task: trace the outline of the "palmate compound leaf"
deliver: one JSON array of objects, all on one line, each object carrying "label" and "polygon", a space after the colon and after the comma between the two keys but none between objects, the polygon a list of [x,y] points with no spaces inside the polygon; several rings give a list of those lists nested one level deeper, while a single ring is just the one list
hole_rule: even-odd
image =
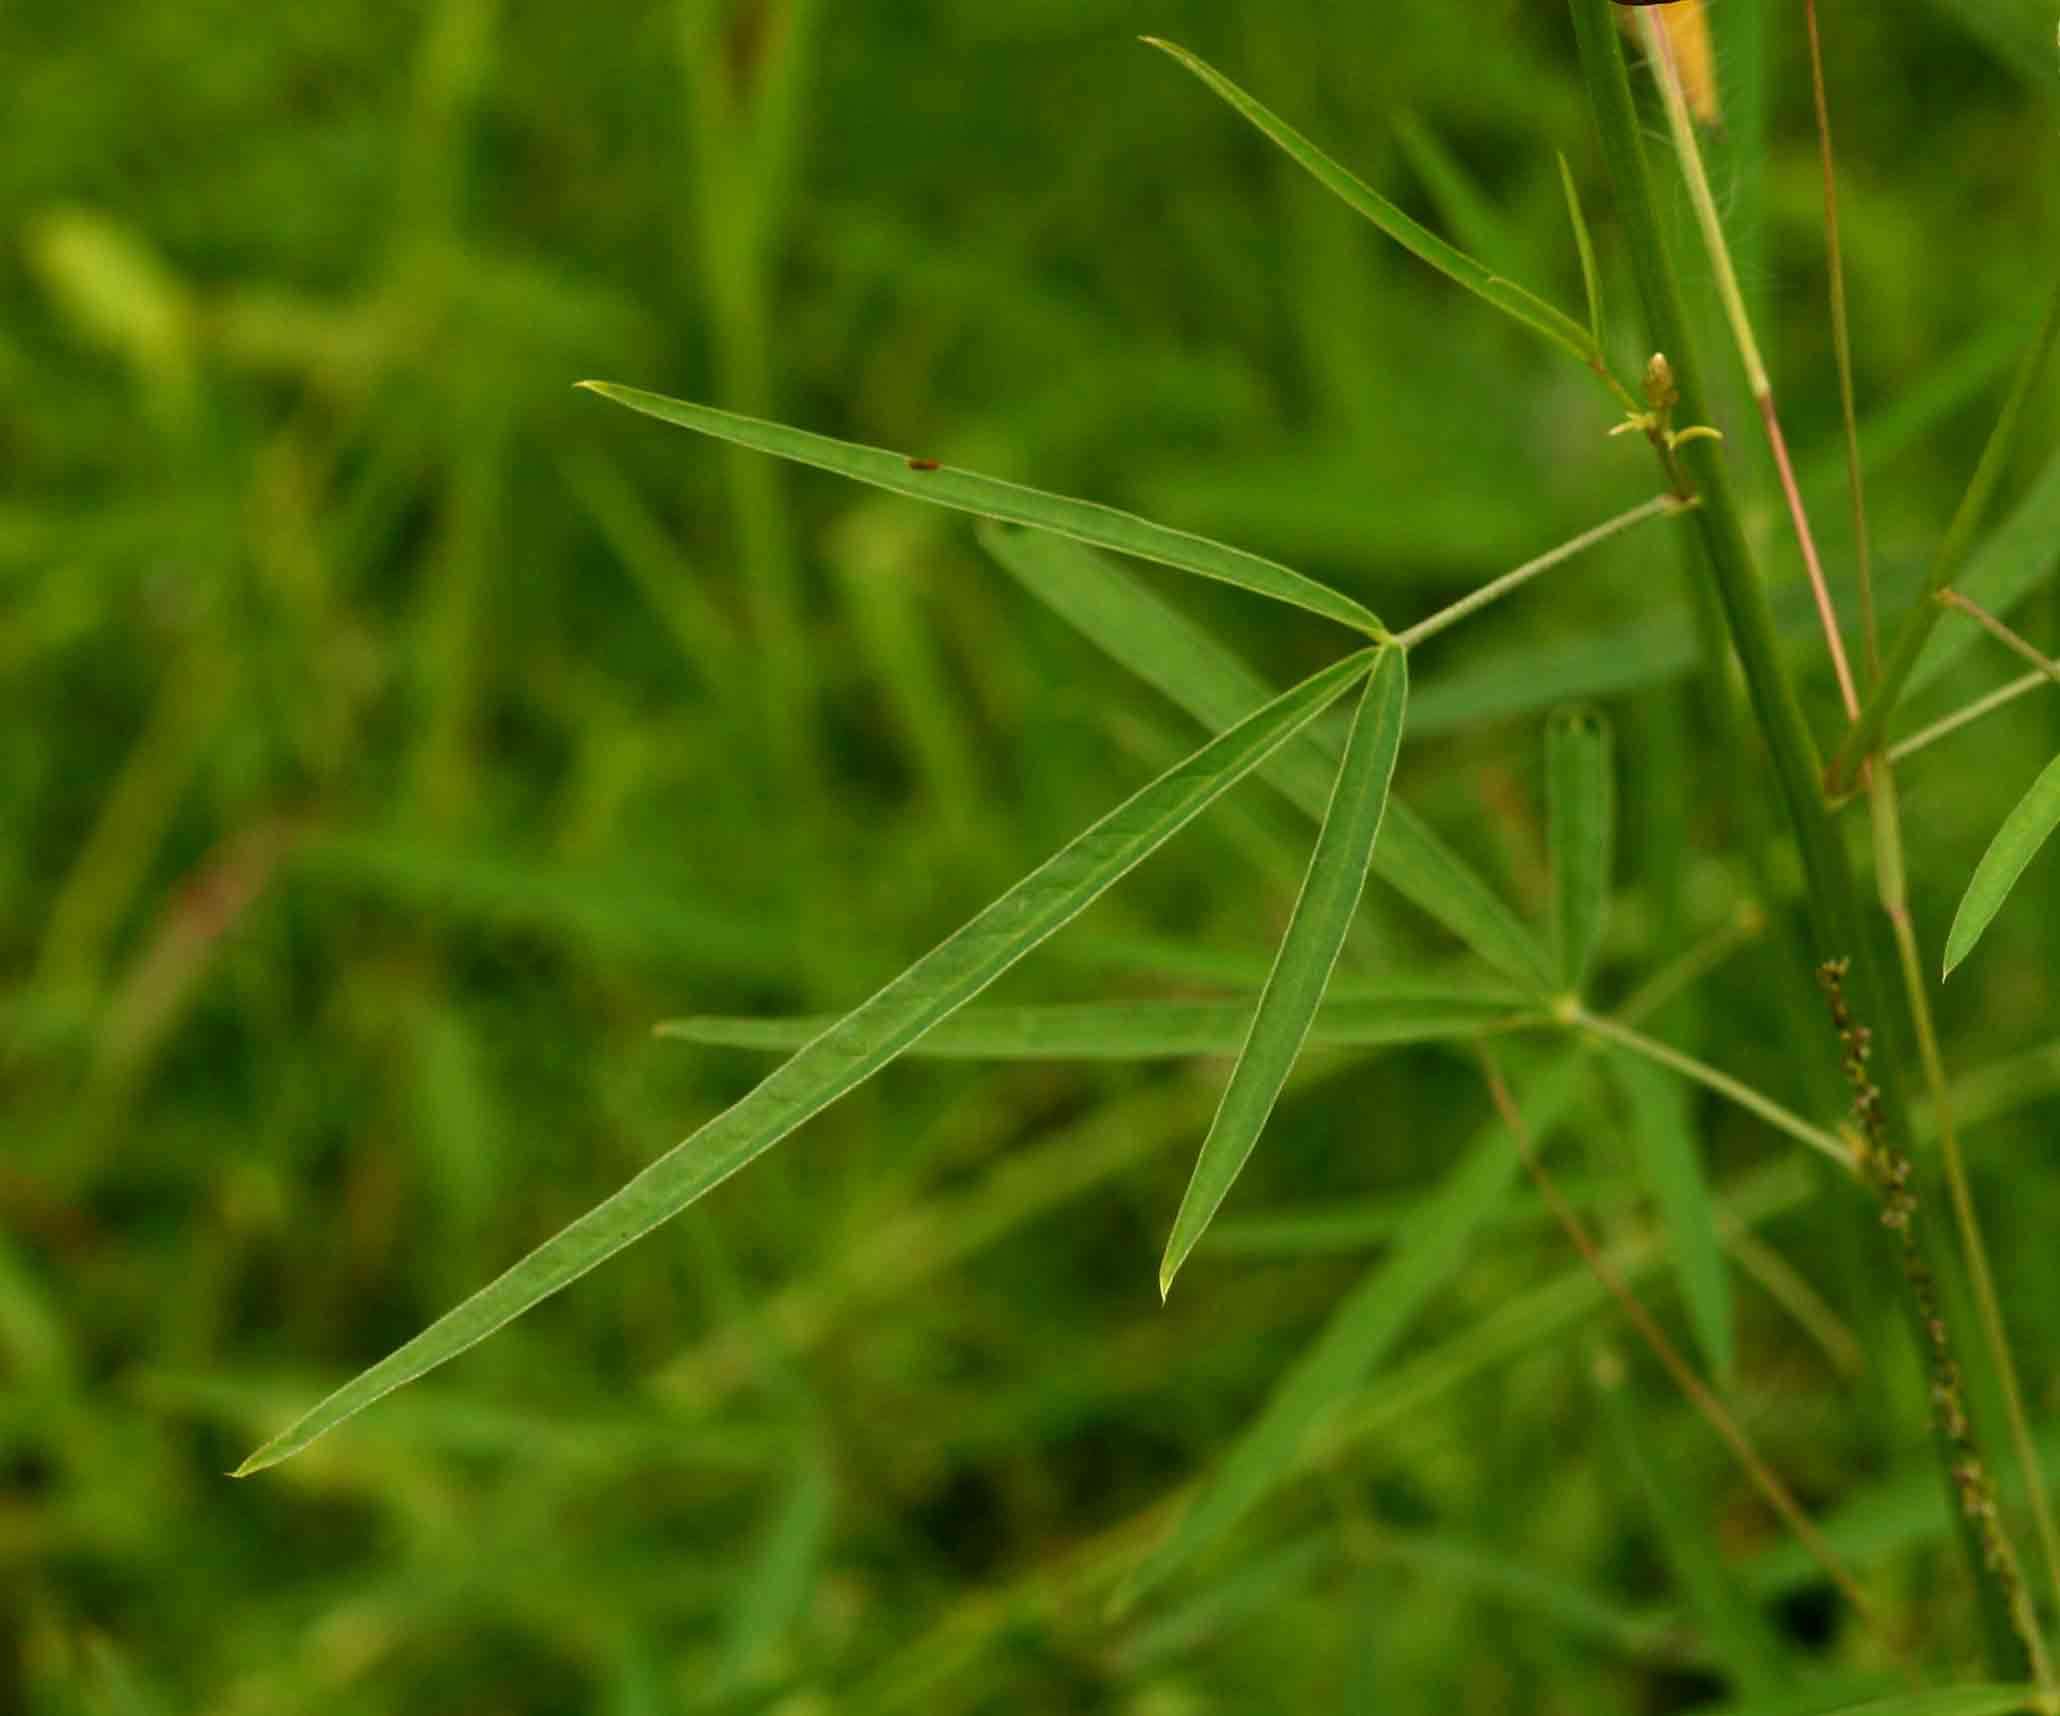
[{"label": "palmate compound leaf", "polygon": [[2022,874],[2060,820],[2060,757],[2053,759],[2006,818],[1976,868],[1955,917],[1947,941],[1944,970],[1947,976],[1965,959],[2006,900]]},{"label": "palmate compound leaf", "polygon": [[1249,1158],[1301,1051],[1358,907],[1384,812],[1405,718],[1408,680],[1405,650],[1391,646],[1382,650],[1361,698],[1299,897],[1177,1215],[1160,1268],[1159,1285],[1163,1296]]},{"label": "palmate compound leaf", "polygon": [[[982,546],[1027,589],[1121,665],[1151,685],[1207,728],[1224,726],[1266,700],[1271,690],[1243,659],[1140,581],[1130,570],[1069,540],[988,524],[978,531]],[[1374,873],[1532,995],[1552,993],[1556,986],[1555,965],[1541,941],[1478,875],[1398,798],[1391,798],[1373,861]],[[1321,820],[1342,749],[1337,738],[1318,725],[1280,753],[1263,777],[1307,815]]]},{"label": "palmate compound leaf", "polygon": [[417,1336],[330,1395],[251,1455],[237,1471],[244,1476],[288,1458],[374,1401],[464,1351],[670,1218],[883,1067],[1065,924],[1357,683],[1371,668],[1373,651],[1360,651],[1313,675],[1174,766],[1079,836],[907,970],[801,1050],[740,1100]]},{"label": "palmate compound leaf", "polygon": [[846,442],[787,426],[612,383],[587,380],[578,386],[644,415],[724,441],[820,468],[899,494],[983,517],[1036,528],[1217,580],[1317,613],[1380,640],[1388,635],[1379,618],[1352,598],[1261,556],[1096,503],[1056,495],[920,458]]}]

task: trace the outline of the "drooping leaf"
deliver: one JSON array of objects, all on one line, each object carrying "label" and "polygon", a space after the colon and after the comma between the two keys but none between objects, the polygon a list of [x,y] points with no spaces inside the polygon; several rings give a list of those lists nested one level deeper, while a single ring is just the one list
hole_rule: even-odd
[{"label": "drooping leaf", "polygon": [[680,1211],[884,1066],[1072,918],[1337,699],[1370,668],[1370,652],[1360,652],[1326,668],[1207,744],[1110,813],[782,1066],[747,1095],[420,1334],[336,1391],[250,1456],[238,1473],[255,1472],[292,1455],[377,1399],[464,1351]]},{"label": "drooping leaf", "polygon": [[[912,1058],[964,1060],[1143,1060],[1236,1055],[1249,1030],[1257,996],[1244,999],[1093,1002],[967,1008],[936,1027],[906,1052]],[[1465,1038],[1540,1022],[1546,1015],[1526,1008],[1521,995],[1447,991],[1327,1000],[1317,1013],[1307,1039],[1313,1047],[1376,1047]],[[834,1014],[782,1018],[695,1016],[662,1022],[655,1034],[681,1042],[790,1053],[836,1023]]]},{"label": "drooping leaf", "polygon": [[2060,757],[2053,759],[2006,818],[1978,864],[1956,914],[1947,941],[1944,971],[1948,975],[1966,958],[2006,900],[2021,875],[2060,820]]},{"label": "drooping leaf", "polygon": [[1580,990],[1600,942],[1606,916],[1613,866],[1615,808],[1611,735],[1606,719],[1593,708],[1557,711],[1547,726],[1547,774],[1554,941],[1562,984],[1570,991]]},{"label": "drooping leaf", "polygon": [[1386,804],[1404,723],[1407,694],[1407,654],[1393,646],[1383,649],[1364,690],[1299,898],[1174,1223],[1159,1272],[1162,1297],[1243,1168],[1299,1056],[1360,901]]},{"label": "drooping leaf", "polygon": [[580,387],[644,415],[724,441],[820,468],[893,492],[987,518],[1032,527],[1218,580],[1322,615],[1378,639],[1387,636],[1374,613],[1346,595],[1260,556],[1096,503],[1064,497],[924,459],[842,441],[787,426],[612,383],[588,381]]},{"label": "drooping leaf", "polygon": [[[1386,1357],[1433,1296],[1453,1279],[1476,1232],[1496,1212],[1521,1160],[1515,1138],[1496,1120],[1478,1134],[1438,1191],[1426,1201],[1420,1219],[1333,1312],[1320,1336],[1294,1363],[1164,1539],[1135,1569],[1117,1595],[1117,1606],[1129,1607],[1229,1529],[1296,1467],[1305,1442]],[[1580,1072],[1579,1062],[1567,1058],[1546,1074],[1522,1106],[1534,1142],[1541,1145],[1566,1108]]]},{"label": "drooping leaf", "polygon": [[1709,1365],[1719,1378],[1731,1374],[1735,1350],[1732,1299],[1719,1236],[1715,1201],[1693,1133],[1691,1106],[1683,1083],[1652,1063],[1627,1054],[1611,1055],[1610,1069],[1626,1099],[1634,1147],[1645,1179],[1658,1205],[1672,1243],[1674,1267],[1691,1327]]},{"label": "drooping leaf", "polygon": [[1177,60],[1335,195],[1418,258],[1506,314],[1567,350],[1585,364],[1601,361],[1587,329],[1534,294],[1503,277],[1427,229],[1318,148],[1312,142],[1193,53],[1170,42],[1146,36],[1145,41]]},{"label": "drooping leaf", "polygon": [[[1211,729],[1237,719],[1267,699],[1268,687],[1241,658],[1138,581],[1128,570],[1069,541],[988,525],[979,536],[993,558],[1092,642]],[[1399,798],[1391,797],[1373,863],[1374,872],[1489,963],[1531,993],[1547,993],[1554,985],[1554,963],[1538,938],[1464,861],[1451,851]],[[1319,726],[1269,764],[1264,778],[1311,818],[1322,818],[1341,749],[1336,737]]]}]

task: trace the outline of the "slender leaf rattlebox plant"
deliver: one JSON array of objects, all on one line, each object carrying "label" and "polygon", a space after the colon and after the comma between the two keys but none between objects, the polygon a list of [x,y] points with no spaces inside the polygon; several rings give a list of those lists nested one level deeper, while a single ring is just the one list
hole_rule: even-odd
[{"label": "slender leaf rattlebox plant", "polygon": [[[1605,317],[1604,270],[1571,164],[1558,161],[1586,309],[1577,317],[1440,236],[1191,51],[1147,38],[1318,183],[1403,250],[1591,376],[1595,457],[1651,459],[1651,496],[1408,625],[1392,625],[1354,596],[1262,554],[1096,502],[604,381],[582,387],[658,422],[978,518],[980,545],[1024,589],[1209,730],[1207,738],[848,1014],[800,1019],[684,1018],[667,1035],[787,1054],[772,1074],[601,1203],[262,1445],[239,1471],[270,1467],[471,1346],[674,1216],[899,1057],[1225,1056],[1231,1064],[1158,1263],[1160,1294],[1213,1292],[1195,1273],[1305,1049],[1438,1042],[1478,1054],[1496,1110],[1153,1540],[1105,1583],[1110,1612],[1127,1611],[1206,1554],[1337,1435],[1343,1408],[1447,1289],[1527,1167],[1595,1276],[1795,1539],[1872,1626],[1879,1657],[1918,1679],[1928,1670],[1722,1397],[1740,1367],[1725,1208],[1697,1138],[1695,1102],[1712,1099],[1829,1164],[1843,1191],[1872,1187],[1894,1239],[1950,1501],[1960,1520],[1990,1680],[1868,1704],[1882,1714],[2056,1708],[2038,1594],[1978,1425],[1966,1367],[1985,1366],[2009,1406],[2012,1448],[2057,1596],[2055,1533],[1954,1135],[1906,881],[1892,772],[1908,750],[1886,743],[1888,719],[1946,614],[1980,606],[1954,590],[2004,477],[2060,319],[2056,294],[1921,590],[1885,653],[1878,643],[1837,237],[1835,184],[1815,6],[1807,4],[1862,611],[1856,673],[1697,137],[1716,102],[1706,61],[1686,69],[1663,0],[1571,0],[1574,39],[1642,315],[1628,338]],[[1547,895],[1538,925],[1441,839],[1395,789],[1418,651],[1605,543],[1656,553],[1662,535],[1684,555],[1701,627],[1704,714],[1742,769],[1766,759],[1777,816],[1743,842],[1765,896],[1611,1009],[1599,997],[1615,977],[1619,745],[1610,719],[1586,701],[1553,708],[1542,730]],[[983,1007],[982,992],[1250,775],[1316,824],[1306,870],[1262,986],[1227,998]],[[1850,1117],[1810,1116],[1642,1025],[1742,944],[1739,922],[1770,934],[1793,970],[1822,969],[1855,1104]],[[1688,1322],[1714,1384],[1680,1356],[1558,1188],[1544,1146],[1592,1121],[1589,1068],[1602,1063],[1633,1138],[1636,1171],[1661,1213]],[[1722,1556],[1697,1545],[1693,1521],[1612,1385],[1609,1417],[1702,1622],[1700,1646],[1756,1697],[1782,1694],[1788,1670]],[[1111,555],[1138,559],[1303,611],[1340,628],[1335,660],[1282,690]],[[1762,570],[1767,551],[1738,501],[1738,468],[1762,436],[1807,579],[1836,705],[1808,703]],[[1367,991],[1337,977],[1369,877],[1378,877],[1464,948],[1471,970],[1393,974]],[[1948,972],[1968,956],[2060,817],[2060,762],[2040,774],[1977,868],[1944,950]],[[1664,202],[1684,197],[1758,423],[1754,433],[1719,428]],[[1892,933],[1911,1037],[1920,1047],[1960,1253],[1915,1209],[1932,1207],[1897,1048],[1876,1056],[1865,1020],[1900,1045],[1882,930]],[[1679,175],[1663,193],[1623,49],[1630,34],[1652,71]],[[1864,898],[1843,810],[1865,797],[1877,900]],[[1978,1342],[1947,1326],[1963,1276],[1978,1308]],[[1420,129],[1408,147],[1431,171],[1456,170]],[[1830,1059],[1829,1038],[1785,1045],[1802,1064]],[[1502,1044],[1541,1038],[1547,1052],[1509,1066]],[[1792,854],[1801,910],[1777,895]],[[1828,766],[1814,728],[1838,723]],[[1649,353],[1625,381],[1618,350]],[[2060,672],[2022,639],[2045,680]]]}]

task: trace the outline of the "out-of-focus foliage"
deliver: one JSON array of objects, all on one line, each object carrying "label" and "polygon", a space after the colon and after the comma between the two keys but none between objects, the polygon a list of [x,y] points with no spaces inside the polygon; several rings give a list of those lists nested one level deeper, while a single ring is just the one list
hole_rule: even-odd
[{"label": "out-of-focus foliage", "polygon": [[[1104,1601],[1444,1179],[1491,1111],[1466,1053],[1320,1051],[1161,1308],[1155,1268],[1225,1070],[1220,1061],[896,1066],[661,1233],[446,1370],[259,1480],[220,1475],[327,1387],[383,1354],[748,1087],[761,1057],[651,1038],[664,1016],[833,1012],[856,1003],[1200,737],[995,568],[963,520],[659,429],[570,390],[598,375],[1090,497],[1236,542],[1336,585],[1398,627],[1649,492],[1650,469],[1590,380],[1331,203],[1135,33],[1186,41],[1418,217],[1567,307],[1583,302],[1555,150],[1581,184],[1626,372],[1643,356],[1561,12],[1552,5],[880,0],[425,0],[336,7],[22,0],[1,9],[0,259],[0,1709],[331,1712],[1681,1710],[1735,1689],[1618,1437],[1629,1435],[1766,1623],[1778,1676],[1865,1678],[1882,1666],[1675,1394],[1633,1357],[1628,1397],[1597,1400],[1591,1359],[1618,1326],[1532,1198],[1512,1193],[1372,1379],[1333,1405],[1297,1479],[1120,1620]],[[1932,8],[1826,6],[1863,418],[1885,584],[1906,591],[1949,512],[2057,249],[2050,18],[1962,0]],[[1562,695],[1605,700],[1617,735],[1623,821],[1596,994],[1622,997],[1762,884],[1736,855],[1762,815],[1754,760],[1713,755],[1686,689],[1691,625],[1671,551],[1633,535],[1423,649],[1397,791],[1541,927],[1550,901],[1541,723]],[[1862,1212],[1760,1125],[1691,1098],[1730,1253],[1734,1406],[1925,1650],[1949,1660],[1966,1635],[1914,1371]],[[2051,1425],[2059,1322],[2051,869],[2037,866],[1945,1000],[1949,1057],[1969,1078],[1976,1173],[2039,1421]],[[1808,93],[1790,7],[1713,0],[1727,117],[1716,166],[1826,549],[1847,563]],[[1007,980],[1001,1001],[1212,997],[1255,987],[1293,903],[1311,830],[1257,786],[1241,791]],[[1904,771],[1917,914],[1933,947],[1988,836],[2055,748],[2060,709],[2035,697]],[[1828,1122],[1840,1103],[1828,1025],[1771,940],[1675,1002],[1654,1027]],[[1620,1088],[1586,1078],[1552,1147],[1569,1186],[1670,1325],[1688,1328]],[[1336,653],[1321,620],[1144,572],[1283,684]],[[1339,976],[1449,969],[1455,944],[1376,886]],[[1782,603],[1797,568],[1744,416],[1732,436]],[[1973,648],[1924,692],[1932,714],[2015,671]],[[2047,576],[2013,616],[2050,650],[2060,621]],[[2025,441],[2043,462],[2057,415],[2049,389]],[[1801,1281],[1750,1268],[1743,1228]]]}]

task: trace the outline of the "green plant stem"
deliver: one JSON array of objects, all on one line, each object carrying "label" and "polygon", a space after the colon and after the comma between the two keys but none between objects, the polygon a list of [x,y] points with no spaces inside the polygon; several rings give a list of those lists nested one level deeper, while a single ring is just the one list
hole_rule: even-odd
[{"label": "green plant stem", "polygon": [[[1878,992],[1863,945],[1858,897],[1849,862],[1821,798],[1819,759],[1784,664],[1764,588],[1753,563],[1718,446],[1706,439],[1682,443],[1677,457],[1703,500],[1693,516],[1726,624],[1775,767],[1782,799],[1802,856],[1816,944],[1826,958],[1850,953],[1860,964],[1859,995]],[[1705,422],[1699,373],[1676,277],[1664,246],[1637,119],[1607,0],[1572,0],[1582,59],[1654,345],[1668,356],[1686,421]]]},{"label": "green plant stem", "polygon": [[[1948,1190],[1982,1335],[2001,1390],[2014,1456],[2021,1470],[2042,1554],[2056,1598],[2060,1598],[2060,1537],[2042,1467],[2031,1434],[2017,1369],[2003,1320],[1987,1249],[1973,1202],[1955,1125],[1947,1076],[1935,1028],[1918,942],[1907,901],[1899,815],[1892,775],[1880,766],[1870,776],[1882,906],[1893,926],[1904,987],[1916,1034]],[[2050,1671],[2040,1662],[2042,1687],[2052,1691]]]},{"label": "green plant stem", "polygon": [[[1782,799],[1802,857],[1812,934],[1824,958],[1850,958],[1850,988],[1858,1005],[1885,1019],[1873,948],[1865,930],[1850,860],[1822,793],[1819,760],[1780,654],[1767,597],[1751,557],[1718,447],[1706,439],[1683,444],[1680,456],[1704,503],[1693,515],[1752,702],[1772,757]],[[1626,68],[1615,32],[1612,0],[1570,0],[1582,66],[1653,342],[1671,362],[1686,421],[1702,423],[1702,392],[1680,289],[1664,243]],[[2021,1678],[2028,1670],[2028,1653],[2015,1631],[2007,1597],[1984,1562],[1980,1535],[1960,1510],[1952,1476],[1953,1446],[1934,1423],[1934,1442],[1975,1587],[1988,1666],[2004,1678]],[[1907,1114],[1892,1078],[1884,1095],[1889,1123],[1907,1136]],[[1911,1323],[1922,1354],[1925,1332]]]},{"label": "green plant stem", "polygon": [[1834,790],[1857,777],[1858,765],[1879,746],[1887,721],[1945,607],[1936,599],[1957,574],[2009,461],[2020,419],[2060,332],[2060,283],[2056,283],[2038,330],[2019,367],[2010,392],[1929,571],[1924,589],[1900,627],[1875,689],[1833,759],[1828,780]]},{"label": "green plant stem", "polygon": [[1715,1092],[1774,1127],[1833,1160],[1850,1173],[1857,1167],[1854,1152],[1843,1139],[1805,1120],[1742,1081],[1611,1018],[1590,1013],[1576,1006],[1568,1011],[1568,1022],[1580,1031],[1652,1061]]},{"label": "green plant stem", "polygon": [[1458,623],[1545,572],[1596,545],[1651,518],[1679,512],[1694,504],[1670,493],[1657,496],[1598,525],[1488,583],[1403,632],[1395,634],[1394,642],[1407,650]]},{"label": "green plant stem", "polygon": [[[2038,1526],[2060,1592],[2060,1552],[2051,1549],[2056,1540],[2023,1409],[2014,1360],[1997,1304],[1985,1245],[1971,1199],[1947,1101],[1945,1074],[1917,957],[1915,933],[1907,905],[1903,848],[1892,781],[1878,769],[1871,783],[1878,897],[1894,931],[1910,1015],[1938,1118],[1943,1168],[1989,1358],[2002,1390],[2014,1450],[2031,1483]],[[1820,605],[1847,710],[1857,720],[1858,707],[1774,409],[1771,388],[1742,299],[1663,31],[1649,15],[1644,22],[1659,67],[1671,128],[1732,326],[1733,334],[1767,430]],[[2010,1613],[2043,1688],[2052,1684],[2035,1617],[2018,1592]],[[1944,588],[1937,600],[1964,609],[2009,646],[2039,663],[2044,657],[1975,604]],[[1833,208],[1826,118],[1819,79],[1820,119],[1829,207]],[[1998,1535],[2008,1554],[2015,1558],[2005,1535]]]},{"label": "green plant stem", "polygon": [[1642,20],[1675,147],[1725,310],[1777,471],[1801,552],[1841,695],[1850,717],[1858,718],[1858,701],[1828,586],[1775,405],[1771,380],[1761,355],[1724,235],[1667,33],[1655,13],[1645,13]]}]

